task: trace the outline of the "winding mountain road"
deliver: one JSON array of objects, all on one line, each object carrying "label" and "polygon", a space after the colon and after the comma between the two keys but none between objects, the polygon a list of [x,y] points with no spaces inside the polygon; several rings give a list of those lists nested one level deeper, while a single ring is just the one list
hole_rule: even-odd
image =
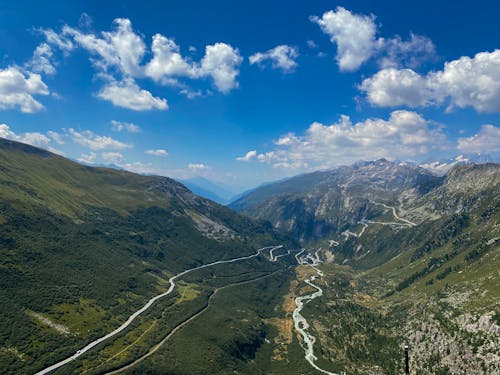
[{"label": "winding mountain road", "polygon": [[221,264],[232,263],[253,258],[259,256],[264,251],[270,249],[270,252],[283,246],[268,246],[257,250],[255,254],[227,260],[222,260],[192,268],[181,272],[169,279],[170,287],[166,292],[153,297],[141,308],[134,313],[121,325],[113,331],[95,340],[65,359],[38,372],[34,375],[42,375],[47,374],[75,360],[101,343],[109,339],[123,331],[133,323],[135,319],[146,311],[158,300],[165,297],[173,292],[176,285],[175,280],[191,272]]},{"label": "winding mountain road", "polygon": [[147,353],[133,361],[131,363],[113,371],[104,374],[107,375],[117,374],[127,370],[133,367],[147,358],[159,350],[162,345],[169,340],[172,336],[186,325],[193,321],[209,308],[211,304],[213,299],[217,293],[225,289],[235,286],[249,283],[257,281],[266,278],[275,274],[279,272],[283,272],[286,268],[281,270],[275,271],[266,275],[257,277],[252,279],[234,283],[215,289],[213,293],[209,297],[206,304],[197,312],[187,319],[182,322],[172,329],[168,335],[163,338],[160,342],[150,349]]},{"label": "winding mountain road", "polygon": [[376,202],[373,203],[376,204],[381,205],[387,209],[393,210],[392,211],[393,215],[395,219],[401,221],[405,223],[409,226],[412,227],[417,225],[417,224],[410,221],[399,216],[398,215],[395,207],[386,205],[387,204]]}]

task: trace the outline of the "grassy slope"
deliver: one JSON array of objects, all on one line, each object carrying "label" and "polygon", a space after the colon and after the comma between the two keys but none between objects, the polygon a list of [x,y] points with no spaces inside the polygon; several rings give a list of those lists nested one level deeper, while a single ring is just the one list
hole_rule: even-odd
[{"label": "grassy slope", "polygon": [[[110,330],[147,297],[166,288],[168,276],[177,271],[202,262],[249,252],[258,245],[275,240],[268,227],[255,224],[222,207],[194,198],[179,185],[164,179],[140,176],[118,171],[84,167],[44,152],[16,144],[0,143],[0,295],[2,320],[0,360],[11,373],[28,373],[67,354],[100,333]],[[425,338],[424,344],[415,342],[411,358],[419,361],[422,373],[447,373],[449,356],[438,347],[448,344],[464,357],[472,355],[473,359],[463,365],[472,373],[481,367],[481,358],[476,360],[472,351],[485,351],[492,338],[483,332],[466,333],[455,321],[466,312],[474,317],[497,310],[500,291],[498,272],[499,252],[498,243],[486,244],[499,233],[498,191],[473,192],[466,184],[456,191],[434,191],[423,204],[445,211],[449,202],[470,204],[466,218],[448,213],[438,220],[426,221],[415,228],[394,231],[388,227],[370,227],[359,241],[352,239],[336,249],[339,260],[351,258],[351,266],[324,265],[325,296],[308,304],[304,313],[319,340],[315,346],[321,367],[337,371],[347,369],[349,373],[395,373],[401,370],[400,347],[407,337],[417,334]],[[133,369],[130,373],[194,374],[199,373],[242,373],[315,374],[303,359],[303,351],[295,334],[280,360],[269,361],[279,340],[275,319],[284,319],[283,296],[293,288],[294,273],[284,272],[253,283],[232,286],[220,292],[200,318],[185,327],[154,355]],[[179,322],[199,310],[214,289],[273,271],[283,266],[255,261],[191,275],[177,292],[159,304],[117,340],[104,345],[59,373],[96,373],[123,365],[143,354]],[[230,226],[242,238],[221,243],[202,236],[184,213],[186,207]],[[32,318],[33,311],[69,328],[71,335],[64,335]],[[363,248],[356,258],[354,250],[360,243]],[[440,345],[424,347],[425,341]],[[419,326],[423,322],[428,326],[426,332]],[[300,281],[296,292],[304,286]]]},{"label": "grassy slope", "polygon": [[[280,241],[266,225],[258,224],[210,201],[194,196],[181,185],[167,178],[141,176],[121,171],[83,166],[42,150],[10,141],[0,140],[0,321],[0,360],[6,373],[30,373],[69,354],[85,343],[117,326],[135,309],[151,296],[166,288],[168,276],[183,269],[215,260],[253,253],[256,248]],[[186,210],[200,214],[228,227],[236,236],[219,241],[208,238],[200,232]],[[45,318],[68,329],[69,335],[60,332],[35,316]]]}]

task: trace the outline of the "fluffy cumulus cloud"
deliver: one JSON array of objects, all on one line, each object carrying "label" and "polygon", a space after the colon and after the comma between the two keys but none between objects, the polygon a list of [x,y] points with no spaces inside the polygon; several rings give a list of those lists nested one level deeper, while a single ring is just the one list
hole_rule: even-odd
[{"label": "fluffy cumulus cloud", "polygon": [[221,93],[226,93],[238,87],[238,83],[236,79],[239,73],[238,67],[241,64],[243,59],[238,50],[227,44],[223,43],[216,43],[216,44],[206,46],[205,55],[201,61],[199,72],[199,76],[210,76],[213,80],[216,87]]},{"label": "fluffy cumulus cloud", "polygon": [[147,154],[153,156],[164,157],[168,155],[168,153],[166,150],[162,149],[151,149],[144,152]]},{"label": "fluffy cumulus cloud", "polygon": [[462,108],[470,106],[481,112],[495,112],[500,111],[500,50],[496,50],[490,53],[488,52],[482,52],[477,54],[472,58],[465,56],[445,64],[444,70],[428,76],[429,85],[434,88],[436,101],[440,101],[449,96],[452,105],[457,106]]},{"label": "fluffy cumulus cloud", "polygon": [[154,80],[166,84],[173,82],[172,80],[176,77],[196,77],[196,71],[195,66],[188,61],[181,55],[180,48],[173,39],[170,39],[160,34],[153,35],[153,38],[151,48],[153,55],[153,57],[145,68],[145,74]]},{"label": "fluffy cumulus cloud", "polygon": [[448,108],[458,107],[462,108],[471,107],[480,112],[500,112],[500,49],[492,52],[481,52],[471,58],[466,56],[446,63],[443,70],[431,72],[425,75],[421,75],[410,69],[400,70],[391,68],[381,70],[372,77],[365,79],[360,86],[361,90],[366,93],[369,102],[374,105],[384,107],[391,107],[404,105],[412,107],[447,104]]},{"label": "fluffy cumulus cloud", "polygon": [[473,153],[496,152],[500,152],[500,128],[493,125],[488,124],[482,126],[479,132],[473,136],[465,138],[458,138],[457,148],[461,151],[465,153]]},{"label": "fluffy cumulus cloud", "polygon": [[414,112],[401,110],[392,112],[388,120],[375,118],[353,124],[348,116],[342,116],[335,124],[327,125],[315,122],[301,135],[290,133],[284,135],[277,140],[275,149],[265,153],[250,152],[239,160],[255,160],[271,164],[276,167],[306,170],[328,168],[361,160],[366,160],[382,158],[393,159],[405,159],[412,158],[427,154],[430,150],[446,148],[448,143],[440,127],[434,126],[420,115]]},{"label": "fluffy cumulus cloud", "polygon": [[298,66],[296,60],[299,55],[298,48],[286,45],[279,45],[265,52],[259,52],[254,54],[249,57],[250,64],[258,64],[262,66],[265,62],[270,61],[271,65],[274,69],[279,69],[286,73],[291,72]]},{"label": "fluffy cumulus cloud", "polygon": [[77,44],[91,53],[94,57],[92,60],[96,67],[105,71],[116,67],[119,71],[131,76],[141,75],[140,63],[146,51],[146,46],[141,36],[140,36],[133,31],[131,21],[124,18],[118,18],[114,20],[115,30],[111,31],[102,32],[98,35],[83,32],[77,29],[67,26],[63,27],[63,35],[72,37]]},{"label": "fluffy cumulus cloud", "polygon": [[238,157],[237,158],[238,161],[249,161],[257,157],[257,151],[255,150],[250,150],[252,151],[248,151],[244,156]]},{"label": "fluffy cumulus cloud", "polygon": [[183,78],[196,79],[210,77],[213,81],[216,88],[223,93],[227,93],[238,86],[236,79],[239,73],[239,66],[243,60],[238,50],[227,44],[223,43],[218,43],[206,46],[205,55],[199,63],[193,61],[181,55],[180,48],[173,39],[170,39],[160,34],[156,34],[153,38],[151,49],[154,56],[145,67],[145,75],[162,84],[173,85],[183,87],[182,91],[190,91],[184,85],[179,83],[178,79]]},{"label": "fluffy cumulus cloud", "polygon": [[[148,78],[159,84],[177,87],[184,93],[198,93],[180,79],[197,80],[207,78],[211,79],[216,89],[224,94],[238,87],[237,77],[242,59],[237,49],[225,43],[217,43],[206,46],[204,58],[197,62],[188,57],[182,56],[180,48],[173,39],[157,34],[153,36],[151,44],[151,58],[147,61],[149,54],[148,47],[142,35],[133,30],[131,20],[124,18],[116,18],[114,22],[114,28],[110,31],[104,31],[97,33],[85,31],[65,25],[60,36],[51,30],[44,31],[48,43],[60,46],[68,50],[74,45],[81,47],[90,53],[92,63],[97,71],[97,76],[104,81],[104,85],[98,94],[99,98],[112,102],[114,105],[134,110],[168,109],[167,101],[153,96],[150,92],[139,87],[138,80]],[[193,98],[200,95],[187,95]]]},{"label": "fluffy cumulus cloud", "polygon": [[369,102],[374,105],[386,107],[406,105],[410,107],[416,107],[429,105],[432,100],[427,80],[411,69],[400,69],[389,68],[380,71],[370,78],[365,79],[359,88],[366,93]]},{"label": "fluffy cumulus cloud", "polygon": [[335,11],[328,11],[323,14],[321,18],[315,16],[310,19],[319,25],[324,33],[330,37],[331,42],[337,44],[337,52],[336,59],[341,70],[346,71],[352,71],[356,70],[375,53],[376,39],[375,39],[377,28],[375,24],[373,15],[357,15],[342,7],[337,7]]},{"label": "fluffy cumulus cloud", "polygon": [[337,47],[336,60],[341,71],[354,71],[371,58],[376,57],[379,64],[385,67],[414,67],[433,56],[435,52],[435,47],[431,40],[423,36],[410,34],[410,38],[407,42],[399,36],[388,38],[377,38],[378,27],[375,23],[375,15],[356,14],[340,6],[334,11],[327,11],[320,17],[316,16],[310,17],[311,21],[319,25],[321,29]]},{"label": "fluffy cumulus cloud", "polygon": [[114,139],[110,137],[98,135],[88,130],[82,132],[78,132],[71,127],[68,131],[69,136],[71,137],[74,142],[90,149],[94,151],[99,150],[121,150],[126,149],[131,147],[131,146],[120,141]]},{"label": "fluffy cumulus cloud", "polygon": [[118,132],[122,132],[124,131],[130,133],[140,133],[141,129],[138,125],[131,123],[112,120],[111,122],[111,126],[112,130]]},{"label": "fluffy cumulus cloud", "polygon": [[0,110],[5,109],[18,109],[22,112],[27,113],[33,113],[44,109],[43,105],[33,97],[37,95],[48,95],[49,91],[47,86],[43,81],[39,74],[29,72],[25,73],[16,67],[12,66],[0,71]]},{"label": "fluffy cumulus cloud", "polygon": [[116,106],[131,109],[137,111],[143,111],[155,109],[160,110],[164,110],[168,109],[167,99],[155,97],[149,91],[142,89],[131,79],[126,79],[122,81],[112,81],[107,84],[97,93],[97,97],[111,102]]}]

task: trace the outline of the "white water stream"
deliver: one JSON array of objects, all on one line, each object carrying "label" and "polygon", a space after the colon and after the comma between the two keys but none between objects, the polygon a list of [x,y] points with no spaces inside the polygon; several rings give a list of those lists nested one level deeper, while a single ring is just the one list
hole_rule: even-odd
[{"label": "white water stream", "polygon": [[[305,249],[296,255],[296,259],[299,264],[306,264],[313,268],[316,272],[316,274],[305,280],[305,283],[314,288],[316,291],[310,294],[304,296],[296,297],[295,301],[296,307],[292,314],[295,330],[300,333],[303,338],[304,342],[305,359],[309,362],[312,367],[325,374],[334,375],[338,375],[338,374],[325,370],[318,366],[315,362],[317,358],[314,354],[314,343],[316,342],[316,338],[308,332],[309,327],[310,327],[307,321],[301,314],[304,305],[316,298],[323,296],[323,291],[320,287],[313,283],[318,277],[322,278],[324,273],[315,266],[321,262],[318,254],[319,250],[315,252],[315,257],[308,256],[304,258],[299,257],[305,250]],[[312,259],[313,263],[312,264],[308,263],[305,259]]]}]

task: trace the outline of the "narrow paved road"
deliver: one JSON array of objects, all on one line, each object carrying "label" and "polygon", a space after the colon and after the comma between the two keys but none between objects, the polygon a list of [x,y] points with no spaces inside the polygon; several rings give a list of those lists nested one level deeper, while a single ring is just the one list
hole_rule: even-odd
[{"label": "narrow paved road", "polygon": [[393,215],[396,220],[402,221],[408,225],[408,226],[413,227],[411,226],[416,226],[417,224],[410,221],[406,219],[399,217],[398,215],[395,207],[386,205],[387,204],[377,202],[373,202],[376,204],[381,205],[386,208],[392,210]]},{"label": "narrow paved road", "polygon": [[151,298],[145,305],[130,316],[123,324],[113,331],[106,335],[101,337],[90,343],[72,355],[63,360],[36,373],[35,375],[42,375],[47,374],[75,360],[98,345],[123,331],[140,315],[146,311],[158,300],[172,293],[176,285],[175,280],[191,272],[221,264],[238,262],[238,261],[250,259],[259,256],[264,251],[268,249],[274,250],[282,246],[269,246],[259,249],[256,253],[252,255],[226,260],[218,261],[189,269],[179,273],[169,279],[170,286],[167,291]]},{"label": "narrow paved road", "polygon": [[147,353],[135,360],[131,363],[113,371],[105,373],[105,375],[109,375],[121,373],[133,367],[147,358],[159,350],[162,345],[166,342],[177,332],[185,326],[194,320],[198,317],[209,308],[215,295],[220,291],[234,286],[239,285],[245,284],[257,281],[261,279],[266,278],[275,274],[279,272],[283,272],[285,269],[275,271],[266,275],[257,277],[252,279],[239,282],[228,285],[215,289],[213,293],[209,297],[207,301],[206,305],[193,315],[173,328],[171,332],[161,341],[149,350]]}]

